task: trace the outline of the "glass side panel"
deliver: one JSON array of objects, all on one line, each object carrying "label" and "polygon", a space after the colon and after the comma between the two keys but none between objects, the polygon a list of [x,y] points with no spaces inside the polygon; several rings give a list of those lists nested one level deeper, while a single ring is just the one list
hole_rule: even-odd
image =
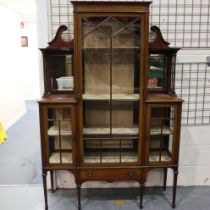
[{"label": "glass side panel", "polygon": [[165,64],[165,56],[162,54],[150,54],[149,57],[149,62],[148,79],[148,88],[153,89],[163,89],[165,86],[165,78],[166,74],[165,69],[166,69]]},{"label": "glass side panel", "polygon": [[66,91],[70,91],[74,89],[73,73],[72,71],[73,67],[72,66],[73,56],[69,54],[70,55],[53,55],[48,57],[50,73],[51,77],[51,88],[54,90]]},{"label": "glass side panel", "polygon": [[139,120],[140,80],[140,42],[141,36],[140,32],[141,26],[141,21],[139,17],[124,17],[112,16],[108,17],[82,17],[82,48],[83,98],[83,127],[84,163],[116,163],[137,162],[139,127]]},{"label": "glass side panel", "polygon": [[151,108],[151,122],[148,135],[149,135],[150,146],[149,161],[152,162],[160,162],[171,161],[172,159],[173,148],[174,136],[174,107],[155,107]]},{"label": "glass side panel", "polygon": [[47,113],[48,115],[48,122],[47,120],[48,125],[48,129],[47,133],[48,139],[47,145],[48,143],[48,159],[50,164],[59,164],[72,163],[72,127],[71,110],[69,109],[59,109],[49,108]]}]

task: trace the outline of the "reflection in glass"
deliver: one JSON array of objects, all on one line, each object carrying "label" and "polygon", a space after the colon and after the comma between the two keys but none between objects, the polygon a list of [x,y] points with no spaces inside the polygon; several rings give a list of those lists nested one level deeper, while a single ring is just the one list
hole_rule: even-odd
[{"label": "reflection in glass", "polygon": [[165,59],[164,55],[158,54],[150,54],[149,57],[149,62],[148,79],[148,88],[155,89],[163,89],[165,86]]}]

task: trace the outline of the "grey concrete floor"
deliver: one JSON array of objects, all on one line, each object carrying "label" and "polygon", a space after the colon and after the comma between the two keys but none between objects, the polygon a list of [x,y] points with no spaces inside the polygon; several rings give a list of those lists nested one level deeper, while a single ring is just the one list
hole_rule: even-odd
[{"label": "grey concrete floor", "polygon": [[26,103],[27,113],[20,119],[11,127],[7,130],[8,137],[4,144],[0,144],[0,185],[6,185],[29,184],[42,184],[41,171],[40,134],[39,123],[39,119],[38,104],[34,101],[30,101]]},{"label": "grey concrete floor", "polygon": [[[138,210],[138,189],[120,188],[122,189],[82,189],[82,210]],[[44,210],[44,200],[42,186],[40,185],[32,186],[0,186],[0,210]],[[210,210],[210,187],[178,187],[177,196],[177,205],[176,210]],[[172,209],[170,205],[171,201],[172,189],[169,187],[164,194],[160,188],[147,188],[144,197],[144,210],[170,210]],[[49,206],[49,210],[77,210],[77,204],[76,189],[71,189],[67,190],[59,189],[54,193],[48,192]],[[116,202],[120,200],[124,202]]]}]

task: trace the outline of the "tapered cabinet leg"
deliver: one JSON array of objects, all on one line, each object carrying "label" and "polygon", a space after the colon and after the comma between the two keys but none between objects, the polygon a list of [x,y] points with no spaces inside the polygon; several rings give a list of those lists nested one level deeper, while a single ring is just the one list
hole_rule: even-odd
[{"label": "tapered cabinet leg", "polygon": [[178,169],[176,168],[174,169],[173,170],[174,177],[173,182],[173,193],[172,204],[172,208],[175,208],[176,206],[176,195],[177,183],[178,173]]},{"label": "tapered cabinet leg", "polygon": [[142,209],[143,209],[143,197],[145,184],[144,183],[140,183],[140,197],[139,208]]},{"label": "tapered cabinet leg", "polygon": [[167,178],[167,174],[168,168],[164,168],[163,177],[163,191],[167,190],[166,189]]},{"label": "tapered cabinet leg", "polygon": [[54,193],[56,189],[54,183],[54,175],[55,173],[52,169],[50,172],[51,188],[51,192]]},{"label": "tapered cabinet leg", "polygon": [[78,210],[81,210],[81,184],[77,184],[77,191],[78,205]]},{"label": "tapered cabinet leg", "polygon": [[48,205],[47,190],[47,171],[43,171],[42,178],[43,176],[43,187],[44,193],[45,207],[46,210],[48,209]]}]

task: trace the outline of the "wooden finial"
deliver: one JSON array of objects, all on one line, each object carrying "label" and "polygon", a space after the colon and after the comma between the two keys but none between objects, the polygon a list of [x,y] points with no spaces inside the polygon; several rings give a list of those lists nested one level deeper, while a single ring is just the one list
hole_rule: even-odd
[{"label": "wooden finial", "polygon": [[51,48],[55,49],[60,48],[73,48],[73,39],[69,41],[68,42],[63,40],[62,37],[62,33],[67,30],[67,26],[65,25],[61,25],[58,29],[55,36],[52,41],[48,42],[49,46],[46,48]]},{"label": "wooden finial", "polygon": [[150,42],[149,45],[150,48],[168,48],[170,43],[166,41],[165,41],[159,28],[160,27],[154,26],[152,26],[151,29],[151,31],[155,33],[156,35],[155,39],[153,40],[155,41]]}]

